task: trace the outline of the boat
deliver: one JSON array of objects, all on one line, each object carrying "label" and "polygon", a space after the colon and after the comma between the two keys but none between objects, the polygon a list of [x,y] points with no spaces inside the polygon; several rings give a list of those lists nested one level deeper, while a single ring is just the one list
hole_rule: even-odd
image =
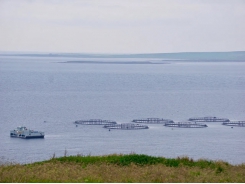
[{"label": "boat", "polygon": [[20,126],[15,129],[10,131],[10,137],[14,137],[26,139],[35,138],[44,138],[45,135],[44,132],[31,130],[26,128],[25,126]]}]

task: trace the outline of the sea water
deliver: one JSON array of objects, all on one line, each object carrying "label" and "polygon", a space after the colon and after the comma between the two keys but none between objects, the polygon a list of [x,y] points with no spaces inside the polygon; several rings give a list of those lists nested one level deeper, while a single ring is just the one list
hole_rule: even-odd
[{"label": "sea water", "polygon": [[[222,125],[218,122],[209,122],[207,128],[171,128],[160,125],[148,125],[150,129],[140,130],[113,130],[109,131],[101,126],[83,125],[74,126],[73,121],[83,119],[98,119],[113,120],[119,123],[129,123],[134,119],[151,117],[169,119],[176,121],[185,121],[191,117],[215,116],[232,120],[245,120],[245,62],[207,62],[171,61],[164,64],[133,64],[65,63],[74,58],[60,57],[34,57],[12,56],[0,56],[0,159],[22,163],[27,163],[49,159],[54,156],[75,155],[79,154],[86,155],[125,154],[134,153],[171,158],[186,156],[196,159],[223,160],[233,164],[245,163],[245,127],[231,127]],[[28,139],[10,138],[9,131],[21,125],[36,130],[45,132],[45,139]],[[127,63],[132,60],[127,57]],[[78,57],[76,60],[85,60]],[[105,57],[101,61],[106,61]]]}]

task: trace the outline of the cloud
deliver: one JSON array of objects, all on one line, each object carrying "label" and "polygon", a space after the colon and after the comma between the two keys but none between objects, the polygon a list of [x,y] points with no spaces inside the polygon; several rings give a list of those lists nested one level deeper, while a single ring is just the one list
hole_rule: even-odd
[{"label": "cloud", "polygon": [[154,2],[141,0],[142,1],[137,0],[133,1],[131,0],[117,1],[113,0],[105,1],[98,0],[80,1],[14,1],[9,0],[2,4],[6,5],[2,9],[1,17],[10,20],[15,21],[28,22],[55,23],[60,23],[64,21],[66,23],[70,21],[74,26],[75,21],[79,27],[80,26],[79,21],[80,23],[87,22],[96,22],[94,23],[102,22],[106,24],[120,22],[118,23],[123,23],[127,22],[131,23],[133,22],[148,23],[151,21],[171,19],[181,18],[183,19],[189,14],[185,12],[198,11],[198,7],[194,7],[193,5],[184,6],[174,1],[155,0]]},{"label": "cloud", "polygon": [[1,41],[0,46],[0,50],[41,50],[71,52],[168,52],[191,51],[215,51],[238,50],[245,50],[245,25],[244,21],[245,13],[245,0],[239,0],[230,1],[222,0],[207,0],[203,1],[193,0],[121,0],[74,0],[70,1],[64,0],[28,0],[24,1],[6,0],[0,1],[0,22],[1,32],[0,37]]}]

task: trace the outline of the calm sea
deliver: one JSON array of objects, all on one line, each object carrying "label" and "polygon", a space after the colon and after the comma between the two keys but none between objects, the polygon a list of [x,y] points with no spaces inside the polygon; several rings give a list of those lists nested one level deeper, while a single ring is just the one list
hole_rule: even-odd
[{"label": "calm sea", "polygon": [[[115,130],[109,131],[101,126],[74,126],[73,121],[81,119],[97,119],[114,120],[120,123],[126,123],[138,118],[147,118],[151,117],[172,119],[176,121],[184,121],[193,116],[213,116],[225,118],[232,120],[245,120],[245,62],[184,62],[176,61],[163,64],[101,64],[61,63],[75,58],[67,58],[0,56],[0,160],[13,161],[20,163],[26,163],[50,159],[54,155],[59,156],[80,154],[87,155],[100,155],[118,153],[128,154],[134,152],[134,153],[173,158],[180,156],[186,156],[197,159],[223,160],[233,164],[245,163],[245,128],[223,126],[219,123],[207,123],[208,127],[195,129],[181,128],[169,128],[162,125],[149,125],[149,129],[143,130]],[[23,125],[35,130],[44,131],[46,135],[44,139],[35,139],[28,140],[9,137],[9,131],[20,125]]]}]

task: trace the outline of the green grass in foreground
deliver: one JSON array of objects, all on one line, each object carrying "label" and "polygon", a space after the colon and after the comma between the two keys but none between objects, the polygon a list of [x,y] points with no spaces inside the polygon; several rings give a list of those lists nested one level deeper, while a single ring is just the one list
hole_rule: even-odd
[{"label": "green grass in foreground", "polygon": [[83,156],[79,155],[75,156],[68,156],[57,158],[53,158],[47,161],[39,162],[23,165],[18,164],[2,165],[0,167],[0,182],[119,182],[117,183],[126,182],[143,182],[147,183],[152,182],[193,182],[197,183],[204,182],[228,182],[245,183],[245,164],[237,165],[231,165],[226,162],[220,161],[199,160],[195,161],[186,157],[173,159],[134,154],[124,155],[114,155],[98,156]]}]

